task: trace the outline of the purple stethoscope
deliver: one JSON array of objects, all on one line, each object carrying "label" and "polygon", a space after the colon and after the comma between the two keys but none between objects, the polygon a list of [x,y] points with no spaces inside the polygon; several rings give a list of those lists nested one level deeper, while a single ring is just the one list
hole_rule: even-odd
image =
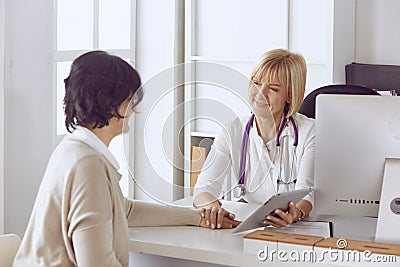
[{"label": "purple stethoscope", "polygon": [[[244,196],[246,194],[246,190],[244,185],[245,179],[245,175],[246,155],[248,144],[249,136],[251,127],[252,127],[255,116],[256,115],[252,114],[245,128],[242,140],[242,145],[240,161],[240,168],[239,172],[240,178],[237,185],[233,189],[233,194],[235,198],[239,198]],[[288,117],[290,118],[283,119],[279,128],[278,133],[276,139],[276,147],[280,148],[280,140],[279,140],[284,128],[289,122],[292,124],[294,132],[294,141],[293,145],[295,150],[298,144],[298,129],[296,124],[292,116]],[[296,183],[296,179],[293,180],[291,174],[291,178],[287,181],[283,181],[280,177],[277,181],[278,185],[282,183],[285,184]],[[292,170],[293,168],[294,158],[292,161]],[[284,117],[286,117],[287,113],[285,110]],[[293,152],[293,157],[295,154]]]}]

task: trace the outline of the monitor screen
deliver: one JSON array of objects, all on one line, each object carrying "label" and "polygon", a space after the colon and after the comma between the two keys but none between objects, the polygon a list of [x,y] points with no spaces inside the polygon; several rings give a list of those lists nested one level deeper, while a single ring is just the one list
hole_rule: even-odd
[{"label": "monitor screen", "polygon": [[400,158],[400,97],[390,96],[342,95],[330,95],[326,94],[317,96],[316,107],[316,139],[315,162],[315,200],[313,213],[326,215],[367,216],[377,217],[378,213],[385,158]]}]

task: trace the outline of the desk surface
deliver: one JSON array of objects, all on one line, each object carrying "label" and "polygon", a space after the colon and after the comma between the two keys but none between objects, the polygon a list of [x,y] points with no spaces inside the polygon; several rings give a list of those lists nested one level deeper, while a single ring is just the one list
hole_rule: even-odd
[{"label": "desk surface", "polygon": [[129,228],[130,238],[129,247],[130,251],[134,251],[149,254],[210,263],[232,266],[245,266],[245,262],[257,262],[257,256],[243,255],[243,246],[242,235],[233,235],[230,230],[213,230],[197,227],[192,227],[180,226],[178,227],[145,227]]},{"label": "desk surface", "polygon": [[[266,262],[260,262],[255,255],[249,255],[243,254],[243,235],[254,230],[236,234],[231,233],[232,230],[212,230],[198,227],[182,226],[175,227],[137,227],[129,229],[130,238],[128,250],[153,255],[164,256],[181,259],[231,266],[255,266],[263,264],[264,267]],[[333,222],[333,233],[335,237],[339,237],[369,241],[373,240],[376,224],[376,218],[344,217],[321,216],[312,219],[325,220],[329,220]],[[240,203],[232,207],[242,217],[250,212],[256,207]],[[273,266],[282,266],[284,263],[275,262]],[[303,267],[308,265],[302,262]]]}]

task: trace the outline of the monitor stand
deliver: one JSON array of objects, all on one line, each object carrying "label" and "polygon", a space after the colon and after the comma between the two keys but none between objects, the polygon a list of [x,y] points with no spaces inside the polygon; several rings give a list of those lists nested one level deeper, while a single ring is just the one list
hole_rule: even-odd
[{"label": "monitor stand", "polygon": [[399,191],[400,183],[400,159],[388,158],[385,161],[384,171],[381,194],[377,225],[375,238],[375,242],[394,243],[400,244],[400,189]]}]

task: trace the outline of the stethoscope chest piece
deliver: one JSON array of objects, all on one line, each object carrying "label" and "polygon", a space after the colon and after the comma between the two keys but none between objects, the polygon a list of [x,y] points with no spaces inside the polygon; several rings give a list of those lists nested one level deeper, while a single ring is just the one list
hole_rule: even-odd
[{"label": "stethoscope chest piece", "polygon": [[236,185],[233,189],[233,195],[235,198],[239,198],[245,195],[246,191],[244,186],[243,184],[240,184]]}]

